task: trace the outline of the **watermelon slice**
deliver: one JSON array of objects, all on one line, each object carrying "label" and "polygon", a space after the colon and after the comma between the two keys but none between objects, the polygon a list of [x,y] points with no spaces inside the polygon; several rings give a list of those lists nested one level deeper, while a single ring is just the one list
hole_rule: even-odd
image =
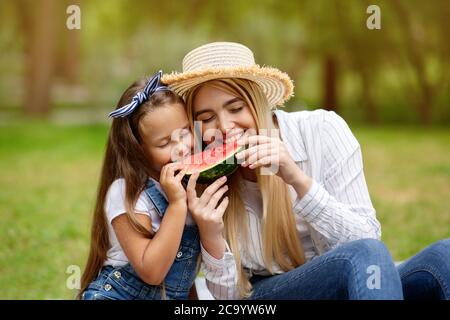
[{"label": "watermelon slice", "polygon": [[245,149],[244,146],[238,146],[237,141],[233,141],[233,142],[208,149],[200,153],[195,154],[183,160],[183,163],[187,164],[188,166],[187,172],[184,178],[186,182],[192,174],[196,172],[200,172],[197,182],[203,184],[209,184],[223,176],[228,176],[235,172],[239,165],[238,161],[235,157],[235,154]]}]

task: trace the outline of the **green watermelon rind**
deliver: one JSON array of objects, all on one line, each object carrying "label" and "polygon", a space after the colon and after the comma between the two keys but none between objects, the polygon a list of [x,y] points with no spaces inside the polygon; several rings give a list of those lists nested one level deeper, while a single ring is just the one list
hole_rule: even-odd
[{"label": "green watermelon rind", "polygon": [[[243,150],[245,146],[240,146],[232,153],[228,157],[221,161],[216,164],[212,164],[206,168],[201,171],[197,180],[198,183],[203,184],[208,184],[213,182],[219,178],[223,176],[228,176],[232,174],[236,171],[239,166],[236,157],[235,159],[235,154]],[[184,177],[188,179],[192,173],[187,173]]]}]

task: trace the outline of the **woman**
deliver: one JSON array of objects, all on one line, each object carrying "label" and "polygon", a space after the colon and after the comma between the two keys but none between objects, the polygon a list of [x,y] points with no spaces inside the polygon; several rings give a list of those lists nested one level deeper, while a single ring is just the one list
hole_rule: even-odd
[{"label": "woman", "polygon": [[[212,185],[198,199],[192,182],[188,186],[189,207],[199,228],[204,272],[208,287],[217,299],[392,299],[433,297],[450,299],[450,240],[442,241],[428,248],[401,266],[397,270],[387,249],[380,241],[381,231],[365,182],[360,145],[343,119],[335,113],[322,110],[289,113],[272,109],[286,102],[293,93],[293,85],[288,75],[276,69],[256,65],[251,50],[241,44],[220,42],[207,44],[189,52],[183,60],[183,72],[164,76],[163,81],[185,98],[191,123],[198,134],[211,136],[211,130],[220,131],[215,139],[240,139],[239,143],[250,146],[236,156],[243,162],[239,170],[229,178],[229,203],[223,218],[214,208],[223,193],[220,180]],[[274,174],[268,175],[265,169],[269,167]],[[274,136],[266,133],[276,129]]]}]

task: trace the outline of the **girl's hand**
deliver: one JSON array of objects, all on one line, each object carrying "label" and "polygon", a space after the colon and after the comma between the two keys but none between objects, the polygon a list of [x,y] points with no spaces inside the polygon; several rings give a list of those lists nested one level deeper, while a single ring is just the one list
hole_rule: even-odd
[{"label": "girl's hand", "polygon": [[288,152],[283,142],[278,138],[270,137],[262,135],[254,135],[252,136],[245,136],[238,141],[238,145],[251,145],[247,149],[236,154],[236,158],[243,161],[240,165],[254,169],[261,167],[267,168],[272,172],[282,178],[285,183],[295,186],[305,180],[306,176],[297,165]]},{"label": "girl's hand", "polygon": [[[160,184],[167,196],[169,204],[182,202],[186,203],[186,192],[182,184],[182,180],[187,170],[183,164],[179,163],[169,163],[162,168],[160,175]],[[182,171],[175,175],[175,171],[180,170]]]},{"label": "girl's hand", "polygon": [[222,177],[206,188],[199,199],[195,188],[196,183],[199,173],[193,173],[189,180],[186,191],[187,191],[188,207],[199,229],[200,235],[202,242],[223,237],[222,236],[222,232],[224,227],[223,216],[229,201],[227,196],[218,204],[223,195],[228,189],[227,185],[222,185],[227,181],[226,177]]}]

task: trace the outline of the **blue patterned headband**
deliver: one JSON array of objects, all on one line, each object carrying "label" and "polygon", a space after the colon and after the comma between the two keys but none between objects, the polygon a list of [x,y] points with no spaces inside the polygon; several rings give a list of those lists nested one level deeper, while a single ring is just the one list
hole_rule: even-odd
[{"label": "blue patterned headband", "polygon": [[137,92],[132,99],[130,103],[113,111],[113,112],[109,113],[109,117],[116,118],[121,117],[125,117],[129,115],[135,111],[141,104],[149,99],[154,92],[165,91],[171,91],[167,86],[161,84],[160,81],[162,74],[161,70],[155,74],[149,81],[142,91]]}]

